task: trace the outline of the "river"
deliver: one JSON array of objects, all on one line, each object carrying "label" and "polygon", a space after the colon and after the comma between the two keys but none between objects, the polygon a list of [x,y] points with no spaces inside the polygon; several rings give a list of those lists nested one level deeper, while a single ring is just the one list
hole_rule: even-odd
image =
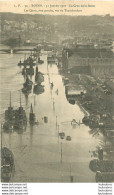
[{"label": "river", "polygon": [[[103,135],[96,135],[94,136],[89,133],[90,128],[84,125],[85,124],[77,125],[74,129],[71,124],[72,119],[76,119],[76,121],[81,122],[84,114],[80,108],[77,104],[73,105],[68,102],[65,95],[65,88],[62,80],[62,76],[59,74],[58,69],[56,64],[51,65],[47,65],[47,55],[42,54],[41,59],[44,60],[44,64],[39,65],[39,69],[44,75],[44,81],[43,83],[45,91],[39,95],[35,95],[32,93],[28,96],[28,100],[22,93],[22,105],[26,112],[28,120],[31,102],[33,105],[33,109],[35,113],[38,120],[39,124],[32,127],[31,128],[28,121],[26,132],[21,133],[13,132],[8,134],[4,132],[2,137],[3,141],[3,146],[10,148],[14,155],[15,161],[15,173],[9,182],[70,182],[70,176],[73,176],[73,182],[95,182],[95,174],[89,168],[89,163],[91,159],[91,154],[89,151],[94,151],[99,144],[104,141]],[[24,54],[0,54],[0,60],[1,58],[0,67],[1,74],[0,79],[0,99],[2,122],[4,118],[4,113],[5,109],[9,106],[10,92],[11,90],[12,98],[12,104],[13,108],[18,108],[20,99],[20,91],[23,87],[24,79],[21,73],[21,69],[17,65],[20,59],[24,59]],[[65,133],[65,139],[61,140],[58,136],[59,131]],[[43,119],[44,115],[48,117],[48,123],[44,123]],[[52,90],[50,87],[50,83],[48,82],[53,82],[54,86]],[[66,136],[71,136],[71,141],[67,141]],[[58,94],[55,92],[58,88]],[[34,75],[32,79],[34,83]]]}]

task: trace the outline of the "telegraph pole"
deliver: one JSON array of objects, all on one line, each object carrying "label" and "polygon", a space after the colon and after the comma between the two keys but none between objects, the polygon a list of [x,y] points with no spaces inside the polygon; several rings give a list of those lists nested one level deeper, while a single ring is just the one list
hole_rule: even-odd
[{"label": "telegraph pole", "polygon": [[62,141],[61,143],[61,165],[62,163]]},{"label": "telegraph pole", "polygon": [[58,144],[59,142],[59,125],[57,126],[58,128]]},{"label": "telegraph pole", "polygon": [[71,163],[70,165],[70,182],[73,183],[73,177],[71,173]]},{"label": "telegraph pole", "polygon": [[57,115],[56,117],[56,129],[57,127]]}]

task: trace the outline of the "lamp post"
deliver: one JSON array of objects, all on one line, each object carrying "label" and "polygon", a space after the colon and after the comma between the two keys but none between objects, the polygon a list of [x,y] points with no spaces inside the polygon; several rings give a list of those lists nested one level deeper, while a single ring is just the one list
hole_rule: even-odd
[{"label": "lamp post", "polygon": [[73,183],[73,175],[71,173],[71,163],[70,166],[70,176],[69,176],[70,178],[70,182]]},{"label": "lamp post", "polygon": [[[55,112],[55,106],[54,97],[53,100],[53,112]],[[52,93],[51,91],[51,95],[52,97]]]},{"label": "lamp post", "polygon": [[56,129],[57,127],[57,123],[58,125],[57,120],[57,115],[56,118]]},{"label": "lamp post", "polygon": [[[58,130],[58,143],[59,141],[59,135],[61,139],[61,160],[60,161],[62,165],[63,152],[63,146],[62,139],[64,139],[65,135],[64,131],[63,133],[62,131],[60,134]],[[59,125],[57,126],[59,127]],[[57,129],[59,130],[59,128]]]},{"label": "lamp post", "polygon": [[59,125],[57,126],[58,130],[58,144],[59,142]]},{"label": "lamp post", "polygon": [[62,163],[62,140],[61,142],[61,165]]},{"label": "lamp post", "polygon": [[61,135],[61,163],[62,165],[63,157],[63,146],[62,139],[64,139],[64,135],[63,138]]}]

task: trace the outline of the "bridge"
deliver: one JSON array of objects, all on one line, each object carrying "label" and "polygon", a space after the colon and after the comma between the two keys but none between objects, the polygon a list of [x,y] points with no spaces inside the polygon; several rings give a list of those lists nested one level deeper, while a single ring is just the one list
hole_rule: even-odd
[{"label": "bridge", "polygon": [[26,49],[22,48],[19,49],[20,48],[18,48],[16,49],[0,49],[0,53],[19,53],[17,52],[21,53],[19,52],[23,51],[21,52],[26,51],[31,52],[36,50],[34,49],[30,49],[24,48]]}]

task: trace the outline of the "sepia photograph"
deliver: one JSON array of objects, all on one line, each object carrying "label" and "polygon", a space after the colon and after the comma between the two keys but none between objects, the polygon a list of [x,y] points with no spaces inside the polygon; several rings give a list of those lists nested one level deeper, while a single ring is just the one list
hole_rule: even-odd
[{"label": "sepia photograph", "polygon": [[[63,3],[55,4],[45,4],[45,9],[42,4],[35,3],[30,5],[24,4],[13,4],[13,8],[8,10],[8,6],[4,9],[0,9],[0,117],[1,129],[0,133],[1,139],[1,182],[52,183],[100,183],[114,182],[114,16],[111,11],[111,8],[103,12],[88,12],[84,9],[92,10],[95,6],[94,3],[81,6],[80,3],[67,4]],[[18,10],[23,8],[23,12]]]}]

